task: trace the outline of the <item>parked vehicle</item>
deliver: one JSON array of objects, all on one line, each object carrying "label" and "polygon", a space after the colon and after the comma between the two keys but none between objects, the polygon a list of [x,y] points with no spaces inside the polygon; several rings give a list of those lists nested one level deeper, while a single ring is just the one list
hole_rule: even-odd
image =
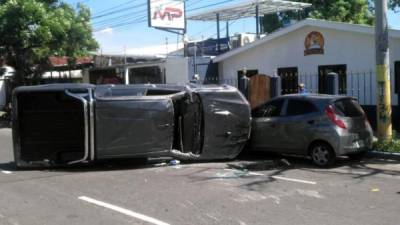
[{"label": "parked vehicle", "polygon": [[104,85],[100,86],[72,84],[58,84],[28,87],[20,87],[15,90],[13,97],[13,124],[14,157],[17,167],[28,167],[62,165],[68,165],[84,162],[91,162],[102,159],[119,158],[137,158],[169,156],[179,159],[193,160],[230,159],[234,158],[239,154],[249,138],[251,114],[249,104],[240,92],[235,88],[228,86],[201,86],[193,85],[187,86],[165,85]]},{"label": "parked vehicle", "polygon": [[253,119],[252,128],[251,146],[253,150],[271,151],[281,153],[304,155],[310,156],[315,164],[323,167],[332,165],[334,163],[336,156],[347,155],[351,157],[359,157],[369,149],[372,148],[373,134],[371,127],[363,110],[354,98],[341,96],[296,94],[294,95],[286,95],[278,97],[256,108],[252,112]]}]

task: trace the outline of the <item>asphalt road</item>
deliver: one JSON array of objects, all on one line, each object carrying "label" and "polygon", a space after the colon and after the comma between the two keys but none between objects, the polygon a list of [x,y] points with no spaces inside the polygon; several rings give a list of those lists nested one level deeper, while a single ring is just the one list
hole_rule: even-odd
[{"label": "asphalt road", "polygon": [[[400,162],[380,159],[352,162],[346,159],[340,159],[337,167],[330,169],[318,169],[309,164],[308,160],[261,154],[253,154],[232,162],[215,162],[169,166],[146,164],[136,165],[126,162],[110,162],[94,166],[85,166],[67,169],[22,171],[15,170],[12,161],[11,133],[9,129],[0,129],[0,224],[25,225],[118,224],[227,224],[231,225],[270,224],[322,225],[339,224],[366,225],[370,224],[383,225],[387,224],[396,225],[400,224]],[[284,157],[290,164],[280,160]]]}]

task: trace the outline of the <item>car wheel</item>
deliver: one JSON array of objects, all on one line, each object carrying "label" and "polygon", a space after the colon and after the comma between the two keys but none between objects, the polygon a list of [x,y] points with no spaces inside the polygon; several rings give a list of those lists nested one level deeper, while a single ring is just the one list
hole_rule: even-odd
[{"label": "car wheel", "polygon": [[334,152],[332,148],[328,144],[321,142],[317,142],[319,143],[314,144],[311,148],[310,154],[314,164],[315,164],[320,167],[328,167],[333,165],[336,157]]}]

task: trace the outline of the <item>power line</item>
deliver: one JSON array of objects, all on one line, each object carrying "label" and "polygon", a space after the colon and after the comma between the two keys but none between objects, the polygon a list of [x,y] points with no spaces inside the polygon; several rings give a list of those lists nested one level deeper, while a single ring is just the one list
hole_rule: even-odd
[{"label": "power line", "polygon": [[96,19],[112,15],[118,13],[123,12],[128,10],[133,9],[147,5],[147,3],[143,3],[130,7],[125,8],[112,11],[98,15],[91,18],[92,19]]},{"label": "power line", "polygon": [[98,30],[104,29],[109,27],[113,28],[113,27],[122,23],[131,22],[136,22],[137,20],[141,20],[146,19],[147,21],[147,16],[139,15],[135,15],[130,17],[129,17],[122,20],[116,21],[113,23],[106,24],[100,25],[97,27],[95,28]]},{"label": "power line", "polygon": [[[119,13],[135,8],[139,8],[147,5],[147,3],[143,3],[131,7],[120,9],[112,11],[109,11],[116,8],[118,8],[118,6],[116,6],[112,8],[105,10],[103,10],[107,12],[106,14],[105,12],[99,15],[98,14],[92,17],[91,19],[94,20],[100,18],[109,16],[115,14]],[[194,2],[190,5],[192,6],[196,4],[201,2],[203,0],[198,0]],[[129,2],[126,2],[120,5],[125,5]],[[191,1],[189,0],[183,0],[186,2]],[[130,0],[129,3],[134,1]],[[120,18],[119,16],[116,18]],[[179,4],[178,2],[177,4]]]},{"label": "power line", "polygon": [[[129,25],[139,24],[147,21],[147,17],[146,19],[140,18],[137,19],[132,21],[122,22],[124,23],[114,24],[114,25],[109,28],[111,28],[115,29],[116,28]],[[103,27],[105,28],[101,28],[94,30],[94,32],[98,32],[105,29],[106,28],[108,27]]]},{"label": "power line", "polygon": [[197,10],[207,8],[214,6],[215,6],[223,4],[234,1],[235,0],[228,0],[224,1],[215,3],[211,4],[210,4],[203,6],[195,8],[188,10],[186,11],[188,12]]},{"label": "power line", "polygon": [[[100,29],[99,27],[95,30],[100,30],[104,29],[108,27],[112,27],[116,24],[115,23],[107,24],[109,22],[116,22],[112,19],[123,19],[118,21],[117,25],[120,25],[121,23],[121,22],[129,22],[126,20],[132,19],[132,16],[127,18],[123,18],[129,14],[125,14],[124,15],[111,18],[100,21],[99,23],[95,22],[92,24],[97,24],[98,26],[102,26]],[[133,14],[137,14],[135,15],[134,16],[135,20],[131,22],[137,23],[136,22],[137,16],[142,16],[141,19],[145,19],[147,16],[147,12],[149,11],[145,10],[145,11],[142,10],[138,12],[130,12],[129,15]],[[196,1],[191,3],[190,6],[192,6],[192,5],[200,2],[202,0],[198,0]],[[189,1],[191,0],[185,0],[185,2]],[[126,23],[122,23],[123,24],[125,24]],[[179,4],[178,2],[177,4]]]},{"label": "power line", "polygon": [[90,1],[91,0],[79,0],[73,3],[70,3],[71,5],[74,4],[86,3]]},{"label": "power line", "polygon": [[110,8],[100,11],[95,13],[94,16],[98,15],[96,14],[101,14],[109,11],[112,10],[119,8],[122,6],[127,5],[136,1],[138,0],[130,0],[125,2]]},{"label": "power line", "polygon": [[99,21],[93,22],[92,25],[102,25],[106,24],[110,22],[114,22],[119,19],[126,20],[126,18],[132,18],[130,17],[135,16],[142,15],[147,12],[142,11],[138,11],[132,12],[115,17],[106,19]]},{"label": "power line", "polygon": [[[135,20],[131,20],[132,18],[125,19],[121,21],[118,21],[118,23],[111,24],[107,24],[106,20],[103,21],[103,25],[102,26],[95,29],[95,32],[97,32],[107,28],[119,28],[124,26],[137,24],[142,23],[147,21],[147,16],[146,11],[141,11],[143,12],[137,12],[140,13],[135,16],[140,16],[133,19]],[[186,10],[186,12],[189,12],[201,9],[212,7],[218,5],[224,4],[225,3],[235,1],[233,0],[227,0],[225,1],[219,2],[199,7]],[[136,7],[130,7],[125,9],[119,10],[114,10],[117,12],[109,12],[114,14],[123,11],[133,8],[138,8]],[[191,4],[191,6],[201,1],[201,0],[195,2]],[[142,5],[146,5],[144,4],[139,4]],[[184,1],[188,1],[190,0],[186,0]],[[224,31],[224,30],[225,29],[221,30]],[[103,15],[106,16],[108,15]]]},{"label": "power line", "polygon": [[[201,31],[196,33],[193,35],[191,35],[192,40],[196,35],[198,35],[200,33],[210,30],[210,29],[215,27],[213,26],[215,25],[211,26]],[[238,18],[234,20],[229,22],[228,26],[230,26],[237,22],[240,19]],[[206,39],[211,38],[217,35],[217,33],[215,33],[212,35],[207,37]],[[240,13],[242,14],[240,15],[244,15],[246,13],[252,9],[249,9],[248,11]],[[221,30],[219,31],[222,32],[226,31],[226,27]]]}]

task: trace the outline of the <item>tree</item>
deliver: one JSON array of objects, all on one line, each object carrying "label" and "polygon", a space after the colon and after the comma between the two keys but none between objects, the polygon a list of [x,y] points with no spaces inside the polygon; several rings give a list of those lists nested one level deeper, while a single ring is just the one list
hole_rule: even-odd
[{"label": "tree", "polygon": [[400,0],[390,0],[389,3],[389,8],[396,11],[398,10],[398,7],[400,7]]},{"label": "tree", "polygon": [[0,52],[6,59],[8,63],[15,67],[16,71],[15,82],[19,85],[24,83],[24,79],[28,76],[41,74],[46,68],[49,56],[67,56],[73,58],[86,55],[91,51],[97,49],[98,45],[92,36],[92,29],[90,23],[90,10],[80,3],[75,11],[70,5],[58,2],[58,0],[0,0],[0,48]]},{"label": "tree", "polygon": [[[323,1],[319,0],[300,0],[300,2],[304,2],[313,4],[311,8],[307,9],[303,12],[285,12],[271,15],[279,19],[280,23],[276,23],[275,20],[270,21],[266,19],[263,20],[264,27],[270,27],[275,24],[274,30],[279,28],[283,26],[288,20],[295,19],[303,19],[307,17],[318,19],[330,20],[335,21],[352,23],[359,24],[373,24],[373,17],[368,0],[327,0]],[[399,2],[400,0],[394,0]]]}]

